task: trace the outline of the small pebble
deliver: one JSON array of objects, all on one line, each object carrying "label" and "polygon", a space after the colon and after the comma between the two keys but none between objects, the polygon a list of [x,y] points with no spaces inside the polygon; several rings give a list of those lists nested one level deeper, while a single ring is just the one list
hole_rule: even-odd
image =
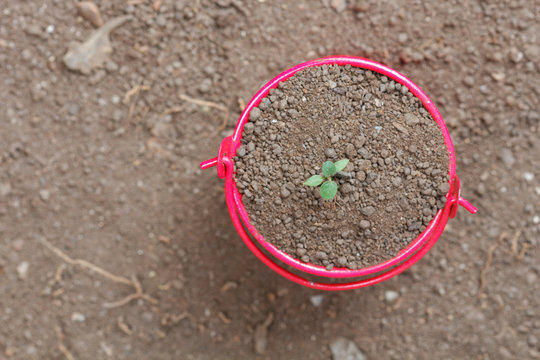
[{"label": "small pebble", "polygon": [[369,217],[370,216],[374,213],[375,213],[376,209],[372,206],[366,206],[361,209],[362,214]]},{"label": "small pebble", "polygon": [[358,150],[358,154],[363,157],[363,158],[368,160],[371,159],[372,156],[368,150],[364,147],[363,147]]},{"label": "small pebble", "polygon": [[29,263],[25,261],[24,261],[17,266],[17,272],[19,279],[23,280],[27,278],[27,276],[29,268]]},{"label": "small pebble", "polygon": [[361,220],[360,222],[360,226],[362,229],[366,229],[370,228],[371,225],[369,221],[365,220]]},{"label": "small pebble", "polygon": [[398,34],[398,42],[402,44],[406,43],[408,39],[408,37],[407,33],[403,33],[403,32]]},{"label": "small pebble", "polygon": [[413,222],[409,227],[408,225],[408,230],[411,231],[418,230],[420,228],[421,224],[420,222]]},{"label": "small pebble", "polygon": [[516,161],[512,151],[508,148],[503,148],[500,156],[503,163],[508,169],[511,169],[515,163],[515,161]]},{"label": "small pebble", "polygon": [[397,291],[391,290],[386,290],[384,295],[385,299],[386,302],[391,303],[395,301],[399,298],[399,294]]},{"label": "small pebble", "polygon": [[463,83],[468,87],[470,88],[474,86],[475,85],[475,81],[474,77],[470,76],[465,76],[463,79]]},{"label": "small pebble", "polygon": [[417,116],[411,113],[406,113],[405,116],[405,121],[408,126],[412,126],[418,124],[420,121]]},{"label": "small pebble", "polygon": [[514,63],[518,63],[523,59],[524,55],[523,53],[516,48],[515,47],[511,47],[509,53],[510,60]]},{"label": "small pebble", "polygon": [[357,149],[359,149],[363,147],[366,141],[365,137],[364,136],[360,136],[355,140],[354,144]]},{"label": "small pebble", "polygon": [[86,319],[85,315],[82,314],[78,312],[74,312],[73,314],[72,312],[71,320],[77,322],[84,322]]},{"label": "small pebble", "polygon": [[[247,135],[252,134],[255,126],[252,122],[248,122],[244,125],[243,132]],[[250,118],[251,116],[251,111],[250,113]]]},{"label": "small pebble", "polygon": [[438,187],[438,191],[440,195],[445,195],[449,192],[450,188],[450,184],[445,182],[442,182]]},{"label": "small pebble", "polygon": [[341,171],[337,173],[336,176],[337,177],[341,179],[351,179],[353,178],[353,174],[351,172]]},{"label": "small pebble", "polygon": [[530,172],[525,172],[523,173],[523,177],[527,182],[531,182],[534,178],[534,174]]},{"label": "small pebble", "polygon": [[354,146],[354,145],[349,143],[349,144],[346,145],[345,150],[346,155],[350,157],[351,159],[355,154],[356,156],[356,150]]},{"label": "small pebble", "polygon": [[343,337],[340,337],[330,342],[329,346],[331,351],[333,360],[366,360],[365,356],[358,348],[355,343]]},{"label": "small pebble", "polygon": [[310,301],[313,306],[316,307],[320,307],[322,304],[324,299],[324,295],[314,295],[310,297]]},{"label": "small pebble", "polygon": [[237,150],[236,155],[240,157],[244,157],[246,154],[246,150],[244,146],[240,146]]},{"label": "small pebble", "polygon": [[345,0],[331,0],[330,2],[330,6],[338,13],[340,13],[344,11],[346,9],[347,5],[347,1]]},{"label": "small pebble", "polygon": [[344,194],[347,194],[353,191],[355,189],[349,184],[345,184],[341,187],[340,191]]},{"label": "small pebble", "polygon": [[336,151],[332,148],[327,148],[325,152],[326,156],[329,158],[335,158],[336,156]]},{"label": "small pebble", "polygon": [[254,122],[255,121],[259,119],[261,115],[261,110],[259,108],[255,107],[250,112],[249,119]]},{"label": "small pebble", "polygon": [[201,93],[208,93],[212,88],[212,80],[208,78],[206,78],[200,83],[198,88]]},{"label": "small pebble", "polygon": [[39,195],[42,200],[45,201],[49,200],[50,196],[50,194],[49,190],[45,189],[43,189],[39,191]]}]

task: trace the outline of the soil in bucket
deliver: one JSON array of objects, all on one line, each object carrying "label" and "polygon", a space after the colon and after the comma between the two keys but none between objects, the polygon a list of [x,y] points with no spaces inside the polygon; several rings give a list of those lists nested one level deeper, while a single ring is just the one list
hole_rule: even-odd
[{"label": "soil in bucket", "polygon": [[[266,240],[282,251],[301,261],[323,266],[330,270],[334,267],[356,269],[378,264],[394,257],[422,232],[439,209],[444,207],[445,196],[449,190],[449,154],[438,125],[416,97],[404,86],[378,73],[349,66],[324,66],[310,67],[300,71],[274,89],[252,111],[243,131],[242,144],[235,157],[237,185],[252,224]],[[333,178],[338,184],[338,194],[331,200],[322,200],[319,189],[302,185],[311,175],[320,174],[323,162],[348,159],[350,164]]]}]

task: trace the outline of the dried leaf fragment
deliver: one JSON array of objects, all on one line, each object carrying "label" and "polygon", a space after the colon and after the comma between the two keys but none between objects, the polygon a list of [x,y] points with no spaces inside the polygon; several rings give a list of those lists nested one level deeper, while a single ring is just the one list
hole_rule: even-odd
[{"label": "dried leaf fragment", "polygon": [[68,51],[63,58],[64,63],[70,70],[79,71],[84,74],[89,75],[94,68],[101,67],[113,50],[109,39],[109,35],[112,30],[133,18],[128,15],[115,18],[109,21],[104,25],[93,33],[84,43],[74,42],[70,47]]}]

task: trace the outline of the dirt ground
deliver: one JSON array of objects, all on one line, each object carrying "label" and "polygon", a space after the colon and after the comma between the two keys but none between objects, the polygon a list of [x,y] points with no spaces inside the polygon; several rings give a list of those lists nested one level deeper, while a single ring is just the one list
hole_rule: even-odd
[{"label": "dirt ground", "polygon": [[[113,52],[104,67],[86,75],[67,69],[62,60],[72,41],[85,41],[94,28],[78,16],[73,1],[44,0],[0,2],[0,359],[332,359],[329,344],[340,336],[354,342],[367,359],[540,359],[540,223],[540,166],[539,113],[540,79],[539,2],[534,0],[378,1],[163,0],[157,12],[152,0],[96,1],[105,21],[127,13],[134,18],[111,33]],[[309,59],[334,54],[362,55],[392,66],[413,79],[434,100],[449,127],[457,152],[457,166],[464,188],[463,195],[480,209],[474,217],[462,209],[433,249],[409,271],[380,285],[350,292],[322,293],[295,285],[266,268],[245,247],[232,226],[225,205],[223,183],[213,170],[199,171],[199,162],[216,155],[220,140],[232,130],[243,106],[264,82],[285,69]],[[201,105],[191,99],[209,101],[218,106]],[[267,333],[259,330],[266,319]]]}]

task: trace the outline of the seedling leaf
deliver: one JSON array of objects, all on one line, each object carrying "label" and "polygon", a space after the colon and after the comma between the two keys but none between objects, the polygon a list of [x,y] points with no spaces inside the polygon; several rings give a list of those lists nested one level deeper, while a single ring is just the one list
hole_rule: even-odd
[{"label": "seedling leaf", "polygon": [[314,175],[305,181],[304,185],[311,186],[318,186],[324,181],[324,177],[320,175]]},{"label": "seedling leaf", "polygon": [[326,200],[331,200],[336,196],[338,188],[338,184],[332,180],[332,176],[334,176],[337,172],[342,170],[346,167],[349,162],[349,159],[343,159],[334,163],[330,161],[323,163],[321,175],[314,175],[312,176],[304,182],[304,185],[313,187],[321,185],[320,192],[321,197]]},{"label": "seedling leaf", "polygon": [[336,170],[336,172],[339,172],[345,169],[346,166],[348,165],[349,161],[348,159],[343,159],[334,163]]},{"label": "seedling leaf", "polygon": [[330,200],[334,198],[337,192],[338,186],[336,185],[338,184],[333,181],[329,180],[322,184],[321,188],[320,189],[320,194],[322,198],[326,200]]},{"label": "seedling leaf", "polygon": [[323,176],[330,177],[336,174],[337,170],[336,171],[336,167],[333,162],[329,161],[327,161],[323,164],[322,169]]}]

